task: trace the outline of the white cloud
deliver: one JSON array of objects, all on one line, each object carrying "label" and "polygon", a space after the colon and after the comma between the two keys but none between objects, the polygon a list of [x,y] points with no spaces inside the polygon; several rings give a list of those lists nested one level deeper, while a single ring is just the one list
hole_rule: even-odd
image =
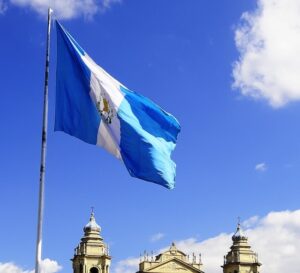
[{"label": "white cloud", "polygon": [[57,262],[49,259],[44,259],[41,264],[41,273],[54,273],[59,272],[62,268]]},{"label": "white cloud", "polygon": [[[18,266],[12,262],[7,262],[9,263],[0,263],[0,273],[34,273],[34,270],[25,270]],[[63,268],[55,261],[53,261],[49,259],[45,259],[42,261],[41,268],[41,273],[55,273],[61,270]]]},{"label": "white cloud", "polygon": [[140,259],[138,258],[127,258],[129,259],[122,260],[117,263],[113,271],[115,272],[113,273],[134,273],[138,271],[139,270],[137,270]]},{"label": "white cloud", "polygon": [[263,172],[267,170],[267,166],[266,163],[262,162],[263,163],[259,163],[255,166],[255,170],[261,172]]},{"label": "white cloud", "polygon": [[[300,262],[298,253],[300,253],[300,210],[293,211],[271,212],[267,216],[260,218],[256,216],[250,218],[243,223],[249,227],[244,231],[249,238],[249,242],[255,252],[258,252],[260,262],[262,262],[261,273],[282,273],[288,269],[288,273],[299,273]],[[223,256],[228,252],[232,242],[231,238],[232,234],[223,233],[203,241],[199,241],[195,238],[190,238],[176,242],[177,247],[188,254],[201,252],[205,271],[211,273],[221,273],[220,265],[223,263]],[[129,258],[118,263],[115,269],[115,273],[133,273],[137,271],[137,267],[139,262],[139,258]],[[161,252],[162,250],[157,251]]]},{"label": "white cloud", "polygon": [[31,271],[25,270],[25,271],[21,268],[17,266],[13,263],[0,263],[0,273],[31,273],[35,272],[33,270]]},{"label": "white cloud", "polygon": [[265,99],[272,107],[282,107],[288,102],[300,100],[300,5],[300,0],[258,0],[257,10],[250,12],[246,12],[242,14],[241,21],[235,32],[235,42],[240,55],[239,60],[235,62],[233,69],[234,82],[233,87],[239,89],[243,95],[258,99]]},{"label": "white cloud", "polygon": [[162,239],[162,238],[166,235],[162,233],[158,233],[153,235],[152,235],[150,239],[151,242],[156,242]]},{"label": "white cloud", "polygon": [[4,14],[7,9],[7,4],[4,0],[0,0],[0,15]]},{"label": "white cloud", "polygon": [[244,228],[251,228],[249,227],[253,226],[258,223],[259,219],[259,217],[258,216],[255,216],[251,217],[243,222],[242,224]]},{"label": "white cloud", "polygon": [[40,15],[46,17],[48,7],[50,6],[54,11],[55,16],[60,19],[68,19],[75,18],[81,16],[88,18],[92,17],[99,12],[103,12],[111,7],[112,4],[121,2],[121,0],[61,0],[10,0],[11,3],[17,6],[22,7],[28,7],[36,12]]}]

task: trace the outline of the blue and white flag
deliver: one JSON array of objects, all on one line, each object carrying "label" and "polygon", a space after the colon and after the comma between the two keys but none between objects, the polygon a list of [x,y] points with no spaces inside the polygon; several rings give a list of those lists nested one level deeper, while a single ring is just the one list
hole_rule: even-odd
[{"label": "blue and white flag", "polygon": [[180,126],[177,120],[170,114],[166,112],[150,100],[128,89],[122,84],[111,76],[93,61],[66,30],[57,22],[57,65],[56,88],[56,104],[55,131],[63,131],[88,143],[101,146],[123,162],[128,170],[131,176],[159,184],[170,189],[174,188],[176,167],[170,156],[176,145],[177,136],[180,130]]}]

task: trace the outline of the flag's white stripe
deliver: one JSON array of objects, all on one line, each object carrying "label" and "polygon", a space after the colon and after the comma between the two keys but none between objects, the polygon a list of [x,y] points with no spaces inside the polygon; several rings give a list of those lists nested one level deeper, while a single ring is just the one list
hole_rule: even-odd
[{"label": "flag's white stripe", "polygon": [[107,151],[114,155],[121,160],[120,147],[120,122],[117,116],[117,112],[120,105],[124,97],[123,93],[120,90],[120,83],[108,74],[99,66],[87,55],[81,57],[91,71],[90,88],[90,95],[95,102],[99,101],[100,95],[104,95],[106,99],[108,99],[111,106],[114,110],[114,117],[112,118],[112,122],[108,125],[103,121],[100,122],[97,138],[97,145],[104,147]]},{"label": "flag's white stripe", "polygon": [[82,58],[85,63],[91,71],[92,76],[91,79],[91,93],[92,98],[99,98],[100,94],[100,92],[104,92],[107,93],[116,111],[117,111],[120,105],[124,98],[124,94],[120,91],[120,87],[122,84],[112,77],[92,60],[88,55],[83,55]]},{"label": "flag's white stripe", "polygon": [[108,126],[105,122],[101,122],[99,127],[97,141],[97,145],[104,147],[104,148],[119,159],[121,159],[120,148],[114,140],[114,139],[111,135],[112,132],[111,131],[108,127]]}]

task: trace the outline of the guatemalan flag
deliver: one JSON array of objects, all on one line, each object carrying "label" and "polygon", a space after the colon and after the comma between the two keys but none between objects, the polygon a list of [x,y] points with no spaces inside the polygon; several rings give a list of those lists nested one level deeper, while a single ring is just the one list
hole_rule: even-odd
[{"label": "guatemalan flag", "polygon": [[91,144],[101,146],[124,163],[131,176],[159,184],[170,189],[174,188],[176,166],[170,157],[176,145],[177,136],[180,130],[180,126],[177,120],[170,114],[166,112],[150,100],[128,89],[122,84],[111,76],[93,61],[66,30],[57,21],[57,62],[55,130],[64,132]]}]

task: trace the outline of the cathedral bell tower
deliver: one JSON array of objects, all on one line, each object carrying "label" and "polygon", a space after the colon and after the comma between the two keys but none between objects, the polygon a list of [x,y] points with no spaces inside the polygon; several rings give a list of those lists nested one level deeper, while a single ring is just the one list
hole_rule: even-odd
[{"label": "cathedral bell tower", "polygon": [[92,211],[89,222],[84,228],[84,235],[81,239],[80,244],[76,247],[73,259],[71,259],[73,266],[73,273],[109,273],[110,264],[111,260],[108,249],[107,245],[103,241],[103,239],[100,235],[101,228],[96,222],[93,211]]},{"label": "cathedral bell tower", "polygon": [[233,243],[230,250],[224,258],[223,273],[259,273],[259,268],[261,265],[258,260],[258,255],[252,251],[248,243],[248,238],[244,235],[239,222],[238,224],[236,232],[232,237]]}]

